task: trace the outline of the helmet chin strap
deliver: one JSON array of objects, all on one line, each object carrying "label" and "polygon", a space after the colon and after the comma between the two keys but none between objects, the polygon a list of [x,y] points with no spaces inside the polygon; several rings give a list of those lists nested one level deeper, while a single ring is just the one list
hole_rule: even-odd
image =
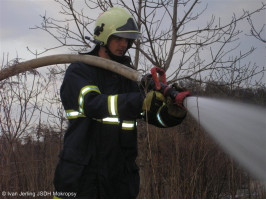
[{"label": "helmet chin strap", "polygon": [[121,56],[117,56],[113,54],[110,50],[107,45],[104,46],[106,50],[106,52],[111,59],[115,61],[120,63],[121,62],[123,61],[123,56],[125,55]]}]

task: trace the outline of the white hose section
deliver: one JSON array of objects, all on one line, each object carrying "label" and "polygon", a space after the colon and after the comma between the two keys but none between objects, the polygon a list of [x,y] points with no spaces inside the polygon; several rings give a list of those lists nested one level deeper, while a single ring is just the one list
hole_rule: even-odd
[{"label": "white hose section", "polygon": [[0,71],[0,81],[1,81],[10,77],[18,74],[24,72],[41,67],[58,64],[64,64],[76,62],[78,61],[90,65],[102,68],[114,72],[123,76],[131,80],[138,82],[140,82],[142,75],[141,73],[133,69],[119,63],[110,60],[95,56],[89,55],[85,55],[63,54],[59,54],[57,55],[47,56],[27,61],[5,68]]}]

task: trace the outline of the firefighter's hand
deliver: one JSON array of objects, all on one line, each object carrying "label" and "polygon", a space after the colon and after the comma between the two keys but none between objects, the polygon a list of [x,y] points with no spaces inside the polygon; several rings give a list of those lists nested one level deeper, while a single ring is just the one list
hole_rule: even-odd
[{"label": "firefighter's hand", "polygon": [[149,91],[144,100],[143,105],[142,107],[143,111],[149,111],[151,110],[156,112],[162,105],[164,103],[165,99],[165,98],[162,93],[155,91]]},{"label": "firefighter's hand", "polygon": [[170,88],[169,86],[164,84],[160,82],[161,88],[158,90],[156,87],[155,81],[154,80],[151,74],[148,74],[146,75],[142,78],[141,83],[140,85],[143,90],[147,93],[151,91],[152,90],[157,91],[161,93],[165,96],[167,95],[164,92],[166,88]]},{"label": "firefighter's hand", "polygon": [[183,106],[179,106],[173,102],[174,101],[170,98],[172,97],[167,97],[166,100],[166,105],[168,109],[168,114],[174,117],[179,118],[180,118],[180,119],[185,117],[187,113],[186,107],[185,109]]},{"label": "firefighter's hand", "polygon": [[191,96],[191,95],[190,91],[185,88],[181,87],[176,83],[172,85],[171,89],[175,91],[174,92],[175,94],[173,99],[173,95],[170,95],[175,103],[176,104],[180,107],[184,109],[185,109],[183,105],[183,102],[186,97]]},{"label": "firefighter's hand", "polygon": [[150,91],[154,89],[155,85],[154,81],[151,74],[146,74],[141,80],[140,86],[144,91],[148,93]]}]

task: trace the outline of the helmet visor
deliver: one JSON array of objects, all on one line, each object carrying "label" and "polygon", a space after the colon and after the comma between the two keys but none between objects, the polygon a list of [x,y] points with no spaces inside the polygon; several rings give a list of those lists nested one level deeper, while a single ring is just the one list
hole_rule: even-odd
[{"label": "helmet visor", "polygon": [[142,35],[138,32],[121,32],[117,33],[112,34],[114,35],[122,38],[130,39],[134,39],[133,40],[137,39]]}]

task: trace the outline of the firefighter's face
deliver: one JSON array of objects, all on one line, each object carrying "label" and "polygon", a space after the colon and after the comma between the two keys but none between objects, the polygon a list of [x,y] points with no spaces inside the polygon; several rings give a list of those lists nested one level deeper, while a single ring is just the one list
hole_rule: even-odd
[{"label": "firefighter's face", "polygon": [[113,55],[114,54],[116,56],[122,56],[124,55],[126,51],[128,46],[128,41],[129,43],[128,39],[119,37],[117,36],[111,36],[110,41],[108,45],[109,49]]}]

